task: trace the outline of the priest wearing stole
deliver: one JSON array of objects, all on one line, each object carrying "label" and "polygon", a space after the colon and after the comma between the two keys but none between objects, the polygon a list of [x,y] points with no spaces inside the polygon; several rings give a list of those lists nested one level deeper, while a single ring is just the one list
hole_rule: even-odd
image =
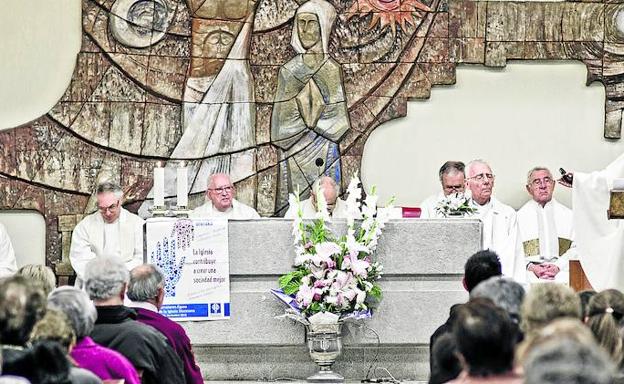
[{"label": "priest wearing stole", "polygon": [[518,220],[525,259],[529,272],[529,281],[535,282],[541,280],[553,280],[557,282],[567,284],[569,275],[568,265],[570,249],[572,242],[572,211],[553,198],[555,183],[551,172],[546,167],[535,167],[528,172],[526,189],[532,198],[518,212]]},{"label": "priest wearing stole", "polygon": [[484,160],[474,160],[466,165],[466,186],[471,196],[471,204],[476,210],[475,216],[483,222],[482,235],[482,249],[489,249],[499,254],[503,275],[514,278],[518,282],[526,282],[526,272],[522,249],[518,233],[517,215],[514,209],[507,205],[502,203],[492,196],[495,177],[489,165]]},{"label": "priest wearing stole", "polygon": [[621,220],[609,220],[607,213],[609,206],[609,198],[614,179],[624,178],[624,153],[602,171],[596,171],[588,174],[578,172],[574,173],[573,182],[573,229],[578,257],[588,280],[596,291],[600,291],[612,288],[624,291],[624,225]]},{"label": "priest wearing stole", "polygon": [[104,256],[115,257],[121,259],[129,270],[143,263],[143,227],[144,221],[138,216],[126,210],[121,206],[123,195],[122,189],[116,184],[109,182],[104,182],[97,185],[96,194],[98,211],[87,216],[79,222],[73,231],[70,249],[70,262],[77,275],[76,285],[81,286],[85,267],[93,259]]}]

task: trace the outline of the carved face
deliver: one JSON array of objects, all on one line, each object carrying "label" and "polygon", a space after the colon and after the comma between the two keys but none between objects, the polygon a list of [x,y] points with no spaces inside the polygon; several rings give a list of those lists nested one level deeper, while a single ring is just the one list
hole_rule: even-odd
[{"label": "carved face", "polygon": [[320,26],[318,18],[315,14],[311,13],[300,13],[297,17],[297,30],[299,38],[301,44],[306,50],[310,49],[321,42],[321,33]]},{"label": "carved face", "polygon": [[475,163],[468,171],[466,185],[471,191],[473,200],[479,204],[483,205],[489,201],[491,197],[494,185],[494,176],[489,166],[481,163]]},{"label": "carved face", "polygon": [[97,195],[97,207],[105,222],[110,224],[115,222],[119,217],[121,209],[121,198],[116,195],[112,192],[104,192]]},{"label": "carved face", "polygon": [[464,192],[465,186],[465,177],[463,173],[459,172],[454,172],[456,173],[451,173],[442,175],[442,182],[441,180],[444,195],[447,196],[453,193]]},{"label": "carved face", "polygon": [[207,193],[208,198],[216,209],[223,212],[232,207],[232,201],[235,196],[235,189],[228,175],[221,174],[213,175],[211,182],[208,186]]},{"label": "carved face", "polygon": [[544,205],[550,201],[551,201],[555,186],[555,182],[550,172],[546,170],[539,170],[533,172],[526,187],[527,191],[532,197],[534,201],[541,205]]}]

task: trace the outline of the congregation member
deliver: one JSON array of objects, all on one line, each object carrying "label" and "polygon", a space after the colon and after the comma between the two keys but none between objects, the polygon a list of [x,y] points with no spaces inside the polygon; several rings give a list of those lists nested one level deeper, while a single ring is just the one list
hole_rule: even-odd
[{"label": "congregation member", "polygon": [[[300,208],[302,211],[304,219],[315,219],[317,212],[317,202],[316,195],[318,192],[322,193],[327,204],[327,209],[330,215],[330,217],[338,219],[345,218],[347,217],[347,207],[345,201],[339,198],[340,188],[332,177],[322,176],[314,182],[310,191],[310,198],[307,199],[300,202]],[[295,218],[297,214],[296,207],[290,206],[283,217],[289,219]]]},{"label": "congregation member", "polygon": [[569,317],[577,319],[581,319],[581,313],[580,300],[573,290],[566,286],[560,284],[546,283],[538,283],[533,285],[527,294],[521,308],[521,326],[526,338],[532,337],[536,333],[555,319]]},{"label": "congregation member", "polygon": [[465,188],[465,166],[463,162],[457,161],[446,161],[441,167],[439,171],[439,179],[442,187],[442,191],[427,198],[420,204],[421,212],[420,218],[443,218],[444,216],[439,214],[435,209],[438,204],[444,197],[454,193],[463,193]]},{"label": "congregation member", "polygon": [[[475,252],[467,261],[464,266],[464,276],[462,280],[463,286],[469,293],[483,281],[495,276],[501,276],[501,265],[498,257],[494,252],[487,250]],[[432,376],[437,373],[437,369],[433,365],[434,360],[433,355],[433,350],[439,339],[443,336],[452,332],[453,325],[457,318],[457,313],[462,304],[454,304],[450,309],[448,318],[445,323],[438,327],[430,337],[430,369]]]},{"label": "congregation member", "polygon": [[593,333],[597,341],[610,356],[616,366],[621,366],[624,359],[624,347],[622,337],[622,332],[624,329],[624,294],[619,291],[613,289],[609,289],[596,294],[590,299],[588,304],[586,321],[587,325]]},{"label": "congregation member", "polygon": [[581,342],[564,337],[550,340],[549,342],[539,345],[530,353],[524,366],[525,376],[524,384],[568,384],[572,383],[593,384],[613,384],[616,376],[614,366],[603,351],[593,343],[587,342]]},{"label": "congregation member", "polygon": [[87,216],[77,224],[73,231],[70,249],[70,262],[77,276],[76,285],[80,287],[84,279],[85,267],[93,259],[110,256],[119,258],[124,261],[128,270],[143,263],[143,227],[144,221],[138,216],[128,211],[122,207],[123,191],[118,185],[110,182],[99,183],[96,189],[97,211]]},{"label": "congregation member", "polygon": [[561,283],[568,283],[568,273],[569,251],[572,244],[572,210],[563,205],[553,198],[553,194],[555,187],[555,181],[550,170],[544,167],[535,167],[528,172],[526,189],[531,198],[528,202],[521,207],[517,214],[519,227],[520,238],[522,242],[525,259],[530,273],[529,281],[534,282],[540,279],[551,280]]},{"label": "congregation member", "polygon": [[206,202],[202,205],[194,209],[188,216],[192,218],[224,218],[232,220],[244,220],[260,218],[259,214],[251,207],[244,204],[236,200],[236,189],[231,180],[229,175],[222,173],[211,174],[208,180],[208,184],[206,192]]},{"label": "congregation member", "polygon": [[0,222],[0,277],[9,276],[15,273],[17,269],[16,259],[14,249],[10,238],[3,224]]},{"label": "congregation member", "polygon": [[20,275],[23,276],[31,282],[38,284],[43,291],[44,296],[47,297],[50,292],[56,288],[56,277],[52,269],[44,265],[38,264],[29,264],[24,266],[23,266],[18,269],[16,275]]},{"label": "congregation member", "polygon": [[34,325],[44,316],[46,311],[45,298],[40,288],[32,284],[22,276],[11,276],[0,281],[0,336],[2,355],[2,374],[14,374],[18,376],[22,373],[22,360],[28,355],[27,344]]},{"label": "congregation member", "polygon": [[124,384],[141,384],[140,379],[136,370],[127,358],[117,351],[107,348],[94,342],[90,335],[93,330],[97,316],[96,309],[86,292],[75,287],[63,286],[52,291],[48,298],[48,308],[64,313],[68,319],[76,338],[76,343],[70,352],[70,356],[79,366],[92,372],[103,380],[124,380]]},{"label": "congregation member", "polygon": [[137,313],[137,321],[153,327],[164,335],[183,362],[185,375],[187,384],[204,384],[200,369],[196,364],[190,341],[183,327],[158,312],[162,307],[165,295],[164,282],[164,276],[154,265],[144,264],[133,269],[130,273],[130,280],[126,296],[132,301],[131,306]]},{"label": "congregation member", "polygon": [[464,365],[462,373],[456,379],[448,382],[453,384],[464,383],[484,383],[519,384],[523,382],[521,377],[513,372],[514,352],[517,337],[513,323],[505,311],[495,306],[489,299],[471,299],[459,309],[458,317],[453,327],[453,333],[460,358]]},{"label": "congregation member", "polygon": [[99,257],[88,263],[85,269],[85,279],[84,286],[87,293],[94,303],[97,311],[97,319],[91,337],[97,343],[120,352],[132,363],[139,373],[143,384],[161,383],[176,384],[186,383],[182,362],[164,336],[155,329],[136,321],[136,312],[132,309],[123,305],[127,286],[129,279],[129,273],[124,263],[119,259],[112,257]]},{"label": "congregation member", "polygon": [[[33,348],[37,348],[38,344],[48,342],[53,342],[57,343],[62,354],[56,358],[56,363],[49,362],[46,364],[38,364],[38,367],[47,368],[49,370],[56,370],[55,374],[61,377],[65,376],[72,384],[101,384],[102,380],[91,371],[72,365],[69,359],[69,354],[76,342],[76,338],[68,319],[62,312],[52,309],[48,309],[45,315],[34,327],[30,338]],[[51,372],[46,373],[49,376]]]},{"label": "congregation member", "polygon": [[491,300],[496,306],[504,310],[509,316],[517,329],[518,336],[521,338],[521,334],[519,330],[521,315],[521,308],[525,295],[525,291],[522,285],[512,279],[499,276],[494,276],[478,284],[470,293],[470,299],[482,298]]},{"label": "congregation member", "polygon": [[496,199],[493,195],[495,177],[489,165],[484,160],[473,160],[466,165],[466,186],[471,195],[471,204],[476,210],[475,217],[483,221],[482,236],[482,243],[483,249],[489,249],[497,253],[500,258],[503,275],[510,277],[521,283],[526,281],[526,267],[518,235],[517,215],[514,209]]}]

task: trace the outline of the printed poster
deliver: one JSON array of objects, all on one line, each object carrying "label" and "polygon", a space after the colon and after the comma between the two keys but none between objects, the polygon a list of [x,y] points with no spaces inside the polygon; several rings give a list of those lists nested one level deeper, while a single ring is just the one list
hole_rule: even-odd
[{"label": "printed poster", "polygon": [[228,248],[228,225],[226,219],[151,218],[149,218],[146,224],[146,247],[147,261],[159,267],[165,276],[165,298],[161,313],[174,321],[213,320],[229,319],[230,315],[229,255]]}]

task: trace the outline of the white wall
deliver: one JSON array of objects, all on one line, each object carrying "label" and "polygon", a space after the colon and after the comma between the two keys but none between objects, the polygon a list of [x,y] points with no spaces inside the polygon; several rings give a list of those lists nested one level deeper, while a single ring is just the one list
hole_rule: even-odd
[{"label": "white wall", "polygon": [[[382,201],[394,194],[398,205],[416,206],[429,195],[439,191],[438,168],[447,160],[461,160],[466,162],[476,157],[489,161],[496,175],[495,196],[517,208],[529,198],[524,189],[527,171],[534,165],[546,165],[556,172],[560,166],[567,170],[589,171],[602,168],[624,150],[624,140],[608,142],[603,137],[604,107],[605,94],[603,85],[597,83],[585,87],[586,71],[584,64],[573,62],[524,62],[512,64],[501,70],[493,70],[480,66],[460,66],[457,70],[457,85],[433,88],[430,100],[408,102],[408,117],[388,122],[375,130],[366,143],[362,164],[362,178],[366,186],[377,184]],[[571,193],[559,185],[554,195],[566,204],[571,205]]]},{"label": "white wall", "polygon": [[62,96],[70,81],[81,42],[81,0],[0,0],[0,130],[17,126],[28,122],[48,112]]},{"label": "white wall", "polygon": [[43,216],[37,212],[33,211],[0,211],[0,221],[6,228],[14,248],[18,268],[27,264],[45,264],[45,242],[46,228]]}]

